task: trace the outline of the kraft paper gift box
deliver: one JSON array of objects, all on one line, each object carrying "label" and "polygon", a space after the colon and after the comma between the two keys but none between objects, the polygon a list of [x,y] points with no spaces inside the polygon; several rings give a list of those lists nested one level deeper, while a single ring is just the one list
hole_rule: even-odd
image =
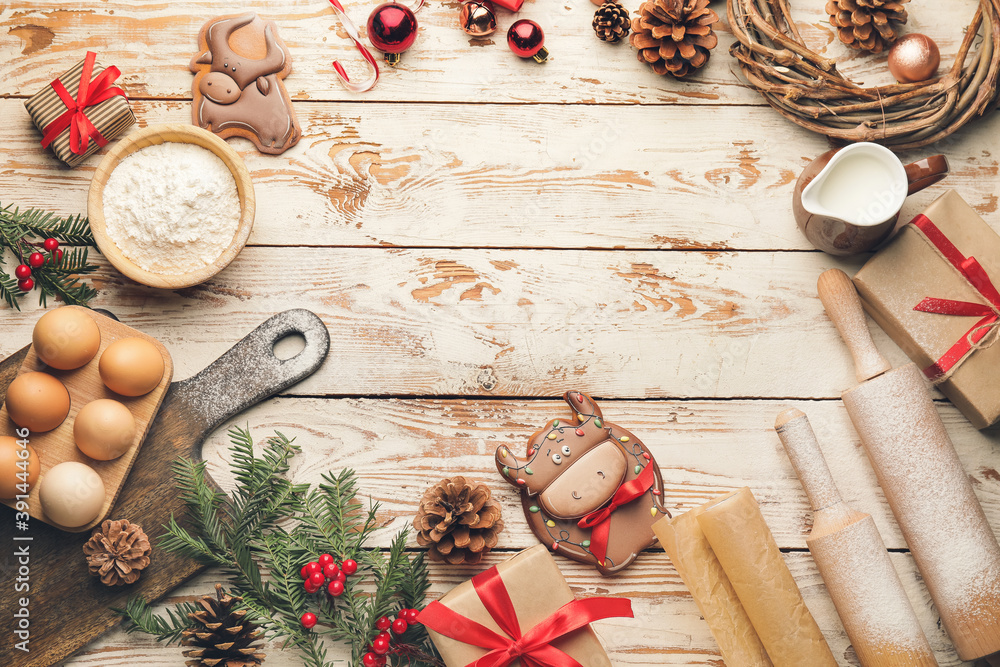
[{"label": "kraft paper gift box", "polygon": [[998,335],[1000,295],[994,286],[1000,286],[1000,237],[954,190],[949,190],[909,223],[855,275],[854,281],[866,311],[939,389],[978,428],[985,428],[1000,419],[1000,383],[996,379],[1000,363],[1000,345],[993,345]]},{"label": "kraft paper gift box", "polygon": [[[36,127],[45,138],[52,139],[48,145],[57,157],[71,167],[76,166],[134,124],[135,118],[124,92],[111,84],[120,75],[116,67],[107,68],[97,63],[95,54],[88,52],[86,57],[26,101],[25,105]],[[79,95],[84,71],[89,72],[84,96]],[[45,136],[51,130],[58,130],[62,130],[50,137]]]},{"label": "kraft paper gift box", "polygon": [[[622,598],[593,598],[577,601],[552,556],[544,545],[537,545],[520,553],[469,581],[464,582],[422,611],[418,621],[424,624],[447,667],[464,667],[488,655],[489,649],[461,641],[457,636],[470,641],[472,625],[477,624],[505,639],[509,636],[494,619],[484,602],[484,593],[477,590],[477,585],[483,586],[483,577],[496,573],[507,592],[516,622],[526,639],[555,613],[565,610],[567,603],[586,606],[597,617],[632,616],[630,601]],[[611,663],[597,636],[587,623],[546,643],[577,660],[584,667],[610,667]],[[500,664],[521,665],[521,661],[512,658],[507,663],[501,658]],[[447,609],[434,609],[440,604]],[[452,634],[455,638],[447,636],[441,632]],[[542,664],[547,664],[542,654]]]}]

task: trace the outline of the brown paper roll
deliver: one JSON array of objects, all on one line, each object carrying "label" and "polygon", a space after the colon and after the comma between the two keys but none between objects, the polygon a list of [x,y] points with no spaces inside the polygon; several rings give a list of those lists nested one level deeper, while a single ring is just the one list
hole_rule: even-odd
[{"label": "brown paper roll", "polygon": [[708,504],[697,517],[700,526],[722,566],[775,667],[837,667],[837,663],[815,620],[809,611],[749,488],[745,487]]},{"label": "brown paper roll", "polygon": [[697,507],[673,519],[664,518],[653,524],[652,528],[699,609],[719,646],[722,657],[727,665],[743,667],[772,667],[771,662],[732,585],[698,524],[697,517],[702,511],[702,507]]}]

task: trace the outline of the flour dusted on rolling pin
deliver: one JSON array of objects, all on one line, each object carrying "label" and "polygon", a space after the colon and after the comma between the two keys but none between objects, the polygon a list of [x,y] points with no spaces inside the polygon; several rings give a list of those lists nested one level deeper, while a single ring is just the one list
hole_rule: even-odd
[{"label": "flour dusted on rolling pin", "polygon": [[231,243],[237,230],[241,214],[241,207],[235,179],[226,164],[211,151],[196,144],[167,142],[145,147],[123,159],[112,172],[103,191],[104,214],[107,234],[127,258],[145,270],[164,275],[182,274],[204,268],[216,260]]}]

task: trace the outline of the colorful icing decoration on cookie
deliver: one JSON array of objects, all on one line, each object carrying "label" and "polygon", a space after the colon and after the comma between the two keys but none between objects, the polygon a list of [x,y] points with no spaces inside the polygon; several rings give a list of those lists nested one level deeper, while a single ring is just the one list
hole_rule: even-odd
[{"label": "colorful icing decoration on cookie", "polygon": [[671,516],[663,504],[663,481],[657,465],[649,451],[635,435],[617,425],[605,421],[600,409],[588,395],[569,390],[563,397],[576,415],[565,422],[553,420],[529,439],[527,459],[517,459],[505,445],[496,450],[496,465],[506,481],[520,490],[524,514],[535,536],[554,551],[574,560],[595,565],[602,574],[612,574],[630,565],[641,551],[656,541],[650,525],[664,516]]},{"label": "colorful icing decoration on cookie", "polygon": [[292,62],[287,48],[278,35],[275,21],[261,19],[256,13],[250,12],[242,15],[215,18],[204,24],[199,35],[199,53],[191,60],[190,69],[196,74],[193,84],[193,123],[224,138],[239,136],[252,140],[261,153],[280,154],[298,142],[302,132],[282,80],[291,72]]}]

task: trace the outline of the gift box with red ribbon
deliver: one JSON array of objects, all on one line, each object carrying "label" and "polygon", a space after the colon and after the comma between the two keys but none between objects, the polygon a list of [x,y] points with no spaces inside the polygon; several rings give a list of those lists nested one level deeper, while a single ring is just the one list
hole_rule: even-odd
[{"label": "gift box with red ribbon", "polygon": [[926,377],[978,428],[985,428],[1000,419],[1000,384],[995,381],[1000,365],[1000,345],[995,345],[1000,331],[1000,236],[954,191],[948,191],[908,224],[856,274],[854,281],[867,312],[923,371]]},{"label": "gift box with red ribbon", "polygon": [[95,53],[88,52],[85,58],[24,103],[34,124],[43,135],[41,142],[42,147],[51,147],[56,156],[71,167],[77,165],[135,123],[135,118],[124,92],[112,84],[120,74],[117,67],[104,67],[97,63]]},{"label": "gift box with red ribbon", "polygon": [[509,665],[523,665],[527,667],[610,667],[611,663],[598,638],[589,625],[593,621],[613,617],[632,617],[631,602],[624,598],[603,598],[575,599],[553,558],[544,545],[538,545],[524,551],[463,583],[422,610],[418,619],[426,628],[447,667],[503,667]]}]

